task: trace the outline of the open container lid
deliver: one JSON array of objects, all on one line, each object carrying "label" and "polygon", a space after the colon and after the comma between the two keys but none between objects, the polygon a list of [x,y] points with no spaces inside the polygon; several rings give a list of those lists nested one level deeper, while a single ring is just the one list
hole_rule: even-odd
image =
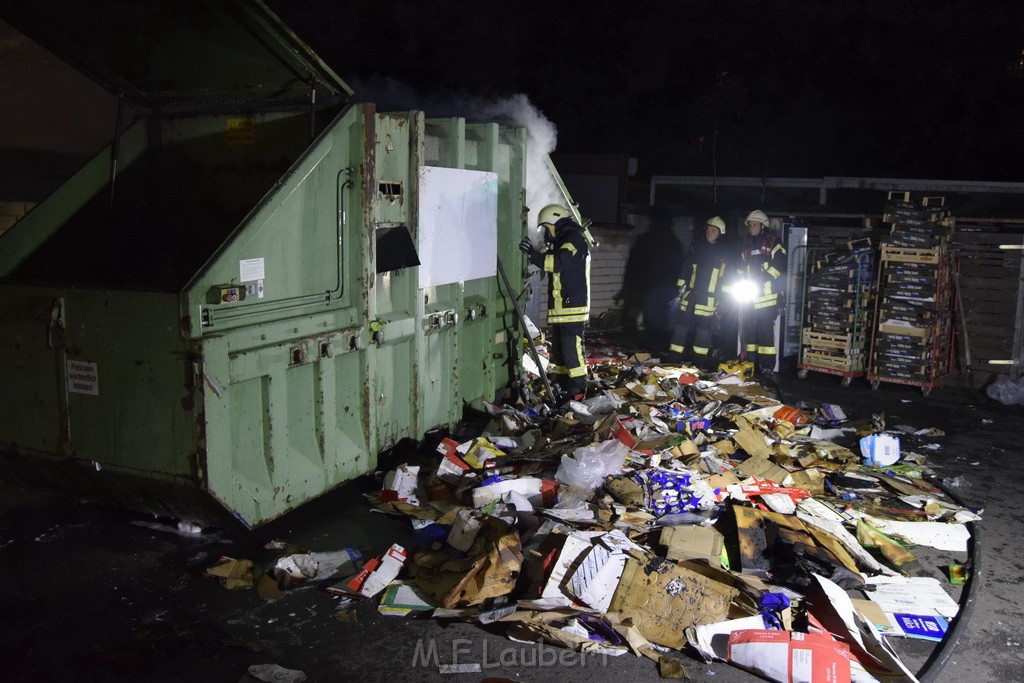
[{"label": "open container lid", "polygon": [[312,89],[316,91],[316,104],[342,103],[353,91],[260,0],[2,0],[0,15],[21,32],[75,67],[115,94],[122,94],[142,107],[165,109],[219,106],[238,107],[310,105]]}]

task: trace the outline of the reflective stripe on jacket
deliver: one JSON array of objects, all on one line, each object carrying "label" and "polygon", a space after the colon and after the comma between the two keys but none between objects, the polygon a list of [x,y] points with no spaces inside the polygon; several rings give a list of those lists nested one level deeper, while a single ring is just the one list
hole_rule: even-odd
[{"label": "reflective stripe on jacket", "polygon": [[717,310],[716,295],[726,271],[726,249],[720,240],[710,243],[703,239],[694,245],[688,257],[681,276],[677,283],[681,287],[685,286],[688,288],[680,298],[679,309],[683,311],[690,311],[699,316],[712,316]]},{"label": "reflective stripe on jacket", "polygon": [[547,318],[548,324],[583,322],[589,321],[590,301],[590,258],[589,247],[581,227],[569,218],[563,218],[556,223],[556,235],[550,251],[544,255],[543,270],[550,274],[548,286],[549,300]]},{"label": "reflective stripe on jacket", "polygon": [[773,234],[765,231],[760,235],[753,238],[741,254],[746,276],[754,282],[758,289],[758,294],[754,301],[754,308],[762,308],[779,305],[779,293],[785,290],[784,276],[787,270],[787,251]]}]

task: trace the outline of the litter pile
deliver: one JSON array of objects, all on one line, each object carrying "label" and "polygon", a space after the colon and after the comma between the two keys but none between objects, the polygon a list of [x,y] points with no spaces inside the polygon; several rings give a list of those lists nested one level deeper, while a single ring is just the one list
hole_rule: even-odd
[{"label": "litter pile", "polygon": [[[252,580],[251,567],[225,564],[217,575],[231,583],[248,576],[266,597],[331,565],[328,591],[350,600],[379,599],[379,613],[506,625],[509,639],[604,655],[635,654],[655,660],[663,676],[683,676],[681,654],[729,662],[773,680],[916,680],[885,639],[894,636],[940,640],[959,608],[937,579],[911,576],[917,564],[911,546],[927,546],[966,557],[969,534],[965,524],[980,519],[927,482],[928,469],[922,455],[900,451],[899,430],[886,431],[882,415],[850,421],[838,405],[785,405],[756,383],[725,371],[712,374],[612,352],[592,362],[591,396],[559,407],[481,402],[480,418],[450,434],[433,435],[438,449],[432,462],[405,463],[385,474],[381,490],[370,497],[376,511],[408,519],[415,532],[415,547],[394,546],[363,564],[356,550],[325,556],[286,554],[271,571]],[[959,559],[949,572],[962,583],[964,567]],[[836,442],[851,440],[859,453]]]}]

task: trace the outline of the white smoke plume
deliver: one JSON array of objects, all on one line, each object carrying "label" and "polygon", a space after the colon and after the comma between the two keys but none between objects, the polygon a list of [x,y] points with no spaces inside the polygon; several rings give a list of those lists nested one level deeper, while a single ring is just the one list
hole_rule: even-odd
[{"label": "white smoke plume", "polygon": [[528,225],[532,239],[538,246],[541,241],[536,219],[538,211],[547,204],[565,202],[547,165],[547,156],[555,150],[557,139],[557,127],[523,94],[516,94],[508,97],[487,99],[468,96],[456,96],[426,95],[393,78],[386,77],[367,81],[347,77],[346,82],[354,89],[356,101],[375,102],[379,111],[423,110],[428,118],[461,117],[471,122],[498,122],[525,128],[527,133],[526,186],[526,203],[529,208]]}]

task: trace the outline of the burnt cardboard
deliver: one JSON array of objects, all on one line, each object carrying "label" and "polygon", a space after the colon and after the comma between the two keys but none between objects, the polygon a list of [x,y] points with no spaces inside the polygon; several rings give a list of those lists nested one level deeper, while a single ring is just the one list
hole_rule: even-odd
[{"label": "burnt cardboard", "polygon": [[660,563],[656,570],[641,561],[631,558],[627,563],[609,609],[631,618],[638,631],[651,642],[679,649],[686,644],[685,629],[691,625],[723,621],[728,614],[730,603],[740,593],[735,589],[670,562]]}]

